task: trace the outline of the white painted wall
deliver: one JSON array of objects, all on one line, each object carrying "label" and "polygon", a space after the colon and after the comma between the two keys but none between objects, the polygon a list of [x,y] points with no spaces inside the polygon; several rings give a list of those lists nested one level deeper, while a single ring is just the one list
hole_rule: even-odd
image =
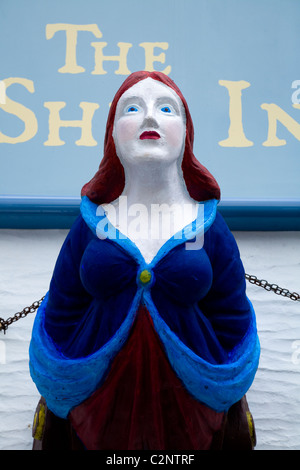
[{"label": "white painted wall", "polygon": [[[273,450],[300,449],[300,302],[294,302],[247,283],[247,292],[255,307],[262,350],[260,364],[254,383],[247,395],[249,404],[255,420],[258,443],[256,449]],[[57,256],[67,231],[63,230],[0,230],[0,317],[6,318],[42,297],[47,290]],[[0,450],[30,450],[32,445],[31,430],[33,416],[39,395],[30,377],[28,369],[28,350],[34,314],[11,325],[5,335],[0,332]],[[234,232],[246,272],[300,293],[300,232]]]}]

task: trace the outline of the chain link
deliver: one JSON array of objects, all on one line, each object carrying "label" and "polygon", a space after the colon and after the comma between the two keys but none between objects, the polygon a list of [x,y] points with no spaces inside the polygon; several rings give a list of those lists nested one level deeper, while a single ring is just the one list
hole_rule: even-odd
[{"label": "chain link", "polygon": [[[300,301],[300,294],[295,292],[291,292],[287,289],[279,287],[277,284],[271,284],[267,281],[258,279],[257,277],[253,275],[245,274],[245,278],[251,283],[263,288],[268,291],[272,291],[276,294],[286,297],[294,301]],[[45,296],[43,296],[39,301],[35,301],[31,306],[24,308],[21,312],[17,312],[14,316],[10,317],[5,320],[0,317],[0,331],[4,331],[4,335],[9,325],[17,321],[21,318],[26,317],[29,313],[33,313],[38,309],[42,302]]]},{"label": "chain link", "polygon": [[38,309],[42,302],[45,296],[43,296],[39,301],[35,301],[31,306],[27,307],[26,307],[21,311],[14,314],[14,316],[10,317],[5,320],[2,318],[0,318],[0,331],[4,331],[4,335],[6,331],[8,327],[8,326],[22,318],[26,317],[29,313],[33,313],[34,312]]},{"label": "chain link", "polygon": [[295,292],[291,292],[287,289],[279,287],[277,284],[271,284],[267,282],[269,281],[263,280],[259,280],[256,276],[247,274],[245,274],[245,278],[251,283],[261,287],[268,291],[273,291],[275,294],[284,296],[294,301],[298,301],[300,300],[300,296],[299,294]]}]

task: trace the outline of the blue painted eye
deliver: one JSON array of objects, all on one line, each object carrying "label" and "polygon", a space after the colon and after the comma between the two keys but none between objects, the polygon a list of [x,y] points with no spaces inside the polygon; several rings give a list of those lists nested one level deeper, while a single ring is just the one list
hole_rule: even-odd
[{"label": "blue painted eye", "polygon": [[171,113],[172,111],[170,107],[169,106],[165,106],[161,108],[161,111],[165,113]]},{"label": "blue painted eye", "polygon": [[135,106],[131,105],[127,110],[127,112],[131,112],[129,113],[133,112],[137,112],[138,110],[139,109]]}]

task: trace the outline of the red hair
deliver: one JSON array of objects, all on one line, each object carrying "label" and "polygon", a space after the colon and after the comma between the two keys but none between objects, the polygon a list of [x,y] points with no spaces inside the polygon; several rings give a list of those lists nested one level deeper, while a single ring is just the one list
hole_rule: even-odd
[{"label": "red hair", "polygon": [[190,113],[186,102],[182,94],[176,84],[166,75],[160,72],[156,72],[139,71],[131,74],[123,83],[117,92],[111,105],[108,117],[104,142],[104,155],[97,172],[91,180],[82,187],[81,196],[87,195],[89,199],[98,204],[107,203],[111,202],[120,196],[125,185],[125,176],[124,169],[117,155],[112,134],[117,104],[120,98],[125,91],[140,81],[148,77],[161,82],[168,86],[175,91],[180,98],[184,106],[186,115],[186,132],[185,149],[182,164],[183,175],[187,189],[191,197],[197,201],[204,201],[210,199],[220,199],[220,189],[217,182],[207,169],[197,160],[193,153],[194,129]]}]

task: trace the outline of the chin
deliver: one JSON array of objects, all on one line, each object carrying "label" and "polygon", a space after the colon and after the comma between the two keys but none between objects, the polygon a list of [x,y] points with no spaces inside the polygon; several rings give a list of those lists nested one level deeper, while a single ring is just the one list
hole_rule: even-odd
[{"label": "chin", "polygon": [[130,160],[138,163],[139,162],[147,162],[164,163],[169,164],[177,160],[178,160],[178,156],[174,157],[169,154],[165,154],[164,152],[158,151],[158,149],[151,149],[151,151],[145,151],[140,153]]},{"label": "chin", "polygon": [[173,163],[174,160],[166,159],[153,155],[145,155],[135,160],[134,164],[141,165],[145,164],[150,167],[152,166],[154,167],[163,166],[168,166]]}]

